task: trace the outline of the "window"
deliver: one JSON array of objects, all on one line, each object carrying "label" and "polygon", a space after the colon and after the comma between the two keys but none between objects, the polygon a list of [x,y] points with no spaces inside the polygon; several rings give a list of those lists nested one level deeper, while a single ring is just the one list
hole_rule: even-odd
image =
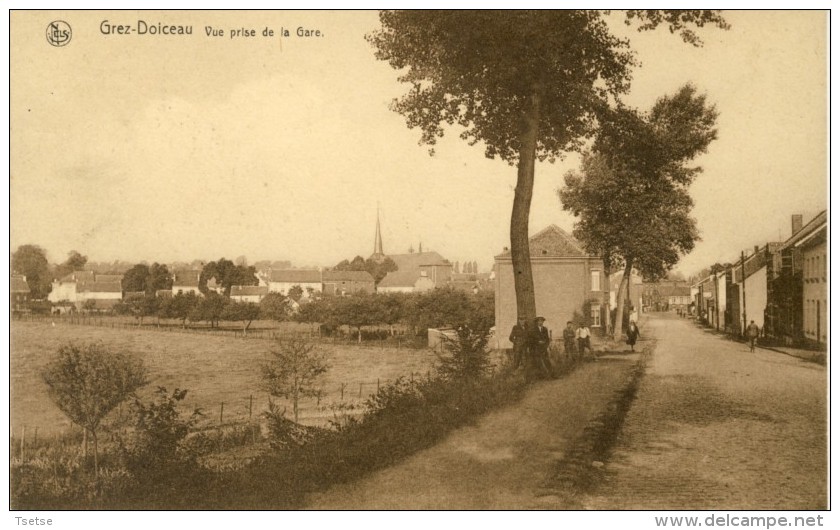
[{"label": "window", "polygon": [[590,308],[591,326],[594,327],[601,327],[601,308],[600,304],[591,304]]},{"label": "window", "polygon": [[591,291],[601,291],[601,281],[600,283],[601,275],[601,270],[591,270]]}]

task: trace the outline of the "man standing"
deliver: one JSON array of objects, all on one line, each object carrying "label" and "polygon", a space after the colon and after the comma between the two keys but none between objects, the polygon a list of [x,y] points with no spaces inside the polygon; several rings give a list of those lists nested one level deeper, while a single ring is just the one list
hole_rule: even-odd
[{"label": "man standing", "polygon": [[535,368],[542,372],[546,378],[552,378],[552,373],[550,363],[548,356],[548,351],[550,343],[550,335],[548,329],[544,327],[545,317],[537,317],[535,320],[535,327],[532,334],[531,347],[531,352]]},{"label": "man standing", "polygon": [[523,317],[519,317],[517,323],[513,327],[510,334],[509,339],[513,346],[513,369],[515,370],[522,366],[523,356],[527,355],[528,339],[528,331],[526,325],[526,319]]},{"label": "man standing", "polygon": [[581,322],[576,332],[576,334],[578,345],[578,354],[580,358],[583,358],[583,355],[586,348],[588,348],[591,355],[592,351],[590,340],[590,331],[588,327],[585,323]]},{"label": "man standing", "polygon": [[750,346],[750,351],[754,352],[755,348],[755,344],[758,337],[760,333],[760,329],[752,319],[746,329],[746,337],[748,338]]},{"label": "man standing", "polygon": [[564,346],[565,353],[568,355],[573,355],[575,352],[575,343],[576,333],[573,324],[570,320],[563,332]]}]

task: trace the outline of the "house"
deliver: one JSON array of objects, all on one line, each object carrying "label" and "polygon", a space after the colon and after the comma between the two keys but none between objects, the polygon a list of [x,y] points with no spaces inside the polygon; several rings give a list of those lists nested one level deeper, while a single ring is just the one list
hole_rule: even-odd
[{"label": "house", "polygon": [[731,320],[731,329],[733,333],[741,334],[752,320],[760,329],[765,327],[765,316],[768,304],[768,278],[774,277],[774,255],[782,245],[782,243],[768,243],[762,247],[755,246],[752,254],[745,256],[743,252],[741,257],[731,268],[731,274],[733,288],[729,292],[738,298],[728,306],[732,309]]},{"label": "house", "polygon": [[322,292],[322,282],[321,271],[317,269],[284,269],[282,270],[273,270],[269,271],[267,280],[269,292],[276,292],[284,295],[288,295],[290,289],[295,286],[299,286],[302,288],[304,297],[309,297],[310,291],[315,292]]},{"label": "house", "polygon": [[642,307],[647,311],[666,311],[680,309],[685,310],[691,302],[690,295],[690,288],[687,282],[681,281],[664,280],[657,282],[642,282]]},{"label": "house", "polygon": [[801,215],[793,215],[792,220],[792,236],[780,246],[774,256],[774,269],[768,280],[768,304],[766,334],[789,344],[804,344],[824,349],[827,345],[828,309],[827,286],[829,278],[829,270],[827,264],[827,211],[822,211],[803,227]]},{"label": "house", "polygon": [[10,280],[10,309],[14,312],[19,312],[28,311],[29,307],[28,304],[30,297],[30,289],[26,281],[25,276],[19,275],[11,275]]},{"label": "house", "polygon": [[[531,237],[529,243],[537,314],[546,318],[546,326],[552,330],[558,340],[567,321],[571,320],[575,313],[581,314],[587,307],[590,326],[595,333],[601,330],[606,318],[607,303],[606,294],[607,284],[602,261],[599,257],[587,254],[579,242],[561,228],[552,224]],[[506,250],[495,257],[496,284],[495,289],[495,320],[497,332],[492,345],[496,348],[509,348],[513,345],[508,340],[508,333],[517,321],[517,308],[515,295],[513,266],[510,251]]]},{"label": "house", "polygon": [[94,308],[102,310],[110,309],[122,299],[121,275],[114,275],[96,274],[91,271],[75,271],[60,279],[54,280],[52,290],[48,296],[49,301],[55,303],[68,302],[73,304],[78,309],[82,309],[88,301],[87,308]]},{"label": "house", "polygon": [[268,294],[269,290],[267,286],[254,286],[252,285],[244,286],[235,285],[231,286],[230,299],[237,302],[248,302],[259,303],[266,294]]},{"label": "house", "polygon": [[381,280],[377,287],[377,292],[423,292],[439,287],[443,287],[448,284],[452,276],[452,264],[438,253],[433,251],[425,252],[411,252],[404,254],[387,255],[397,266],[397,270],[389,273]]},{"label": "house", "polygon": [[431,290],[435,288],[434,282],[427,276],[420,275],[419,271],[410,270],[404,271],[397,270],[389,273],[381,280],[377,287],[377,292],[382,293],[401,293],[423,292]]},{"label": "house", "polygon": [[201,295],[199,288],[199,283],[201,271],[199,270],[181,270],[173,272],[172,276],[173,282],[172,291],[173,295],[178,293],[187,294],[191,292],[197,295]]},{"label": "house", "polygon": [[361,292],[368,293],[375,293],[375,281],[372,275],[366,271],[323,271],[322,276],[322,293],[330,295],[343,295]]}]

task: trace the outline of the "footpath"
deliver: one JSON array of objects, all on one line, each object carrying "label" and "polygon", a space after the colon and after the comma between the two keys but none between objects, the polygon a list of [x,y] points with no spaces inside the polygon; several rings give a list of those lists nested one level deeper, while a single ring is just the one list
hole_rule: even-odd
[{"label": "footpath", "polygon": [[580,508],[575,489],[557,487],[557,478],[568,459],[581,454],[581,443],[591,443],[592,427],[607,410],[615,408],[616,395],[626,388],[639,361],[639,354],[600,357],[596,362],[585,362],[572,372],[558,379],[534,383],[519,402],[485,415],[474,424],[454,431],[439,444],[415,454],[401,463],[354,482],[337,486],[309,497],[304,509],[404,510],[453,509],[483,510],[552,509]]}]

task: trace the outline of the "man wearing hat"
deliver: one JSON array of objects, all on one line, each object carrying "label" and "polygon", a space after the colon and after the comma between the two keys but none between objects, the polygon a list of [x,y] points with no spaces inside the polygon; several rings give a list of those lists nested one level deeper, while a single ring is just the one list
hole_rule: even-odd
[{"label": "man wearing hat", "polygon": [[535,326],[532,333],[531,347],[535,368],[542,372],[545,377],[552,377],[552,373],[548,356],[548,351],[550,343],[550,337],[549,330],[544,326],[545,318],[540,316],[535,319]]},{"label": "man wearing hat", "polygon": [[517,323],[513,327],[510,334],[509,339],[513,346],[513,370],[517,369],[521,364],[522,366],[523,357],[527,355],[527,351],[529,339],[527,326],[525,317],[520,316]]}]

